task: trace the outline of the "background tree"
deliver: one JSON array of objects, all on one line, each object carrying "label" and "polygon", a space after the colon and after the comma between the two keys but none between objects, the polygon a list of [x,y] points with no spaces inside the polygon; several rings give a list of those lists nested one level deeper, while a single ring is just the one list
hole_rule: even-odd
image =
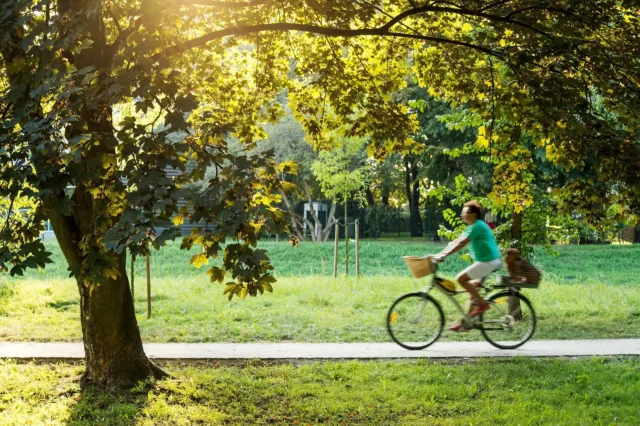
[{"label": "background tree", "polygon": [[318,159],[314,163],[312,167],[313,172],[317,179],[324,195],[332,200],[341,199],[344,207],[344,225],[347,226],[348,220],[348,206],[349,200],[355,200],[361,205],[366,204],[366,190],[369,186],[373,167],[364,150],[368,142],[363,138],[342,138],[331,151],[320,151]]},{"label": "background tree", "polygon": [[[452,108],[447,102],[437,100],[428,94],[427,90],[412,84],[398,94],[398,100],[407,103],[416,115],[419,123],[419,128],[413,136],[415,141],[422,145],[422,152],[403,156],[405,190],[409,207],[411,235],[415,237],[423,234],[421,212],[425,203],[421,203],[421,192],[428,191],[435,185],[454,185],[453,178],[461,173],[471,177],[490,175],[492,170],[476,158],[463,153],[463,148],[475,139],[475,128],[459,126],[450,126],[446,124],[447,118],[459,112]],[[484,178],[477,181],[482,182]]]},{"label": "background tree", "polygon": [[311,240],[315,242],[323,242],[327,240],[336,221],[335,216],[336,204],[333,200],[324,224],[314,210],[310,210],[311,220],[297,211],[297,205],[303,200],[313,207],[313,200],[317,200],[321,193],[320,187],[313,173],[312,167],[318,156],[311,145],[306,140],[306,133],[300,124],[292,116],[291,112],[287,107],[285,117],[276,124],[268,124],[264,127],[268,137],[255,148],[260,153],[272,152],[274,160],[279,164],[288,164],[295,163],[296,174],[281,173],[281,180],[293,183],[296,189],[289,194],[283,191],[282,196],[284,204],[293,223],[293,230],[300,241],[304,241],[307,235],[305,228],[310,231]]}]

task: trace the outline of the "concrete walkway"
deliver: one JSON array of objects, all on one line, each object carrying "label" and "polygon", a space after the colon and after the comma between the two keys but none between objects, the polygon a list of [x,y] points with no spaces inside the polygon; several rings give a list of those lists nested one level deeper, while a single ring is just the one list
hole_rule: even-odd
[{"label": "concrete walkway", "polygon": [[[419,358],[471,358],[494,357],[557,357],[631,355],[640,356],[640,339],[616,339],[614,340],[575,340],[531,341],[516,350],[500,350],[485,342],[437,342],[425,350],[415,351],[406,350],[393,343],[251,343],[243,344],[221,343],[186,344],[178,343],[149,343],[143,345],[149,358],[160,360],[173,360],[194,361],[209,360],[228,361],[258,359],[265,360],[327,360],[350,359],[396,359]],[[0,342],[0,358],[50,360],[65,360],[82,359],[84,355],[82,343]]]}]

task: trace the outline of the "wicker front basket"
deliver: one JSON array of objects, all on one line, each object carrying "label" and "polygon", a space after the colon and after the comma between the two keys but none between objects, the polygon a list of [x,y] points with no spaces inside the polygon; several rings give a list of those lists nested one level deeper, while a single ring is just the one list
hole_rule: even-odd
[{"label": "wicker front basket", "polygon": [[422,278],[429,275],[433,273],[434,271],[433,263],[430,257],[404,256],[403,259],[407,265],[409,270],[415,278]]}]

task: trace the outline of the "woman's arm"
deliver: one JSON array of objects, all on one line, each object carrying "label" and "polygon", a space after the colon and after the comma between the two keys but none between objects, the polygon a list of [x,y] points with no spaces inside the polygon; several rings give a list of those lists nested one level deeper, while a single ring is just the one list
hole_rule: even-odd
[{"label": "woman's arm", "polygon": [[450,255],[459,251],[465,247],[470,241],[466,235],[462,235],[454,240],[446,246],[444,250],[442,250],[439,254],[435,256],[436,260],[441,261]]}]

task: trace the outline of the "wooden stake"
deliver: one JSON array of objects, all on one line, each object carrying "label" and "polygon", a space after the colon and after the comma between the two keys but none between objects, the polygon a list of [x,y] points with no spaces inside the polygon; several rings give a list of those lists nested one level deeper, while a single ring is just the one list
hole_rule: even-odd
[{"label": "wooden stake", "polygon": [[339,236],[339,225],[340,224],[336,223],[335,228],[335,235],[334,256],[334,260],[333,277],[336,278],[337,276],[338,262],[338,258]]},{"label": "wooden stake", "polygon": [[148,313],[147,318],[150,318],[151,314],[151,289],[150,268],[150,255],[148,252],[146,255],[146,268],[147,290],[147,305]]},{"label": "wooden stake", "polygon": [[356,219],[355,224],[355,255],[356,271],[355,271],[357,280],[359,277],[359,225],[359,221],[360,220]]},{"label": "wooden stake", "polygon": [[348,276],[349,268],[349,245],[348,228],[348,224],[349,223],[345,222],[345,275]]},{"label": "wooden stake", "polygon": [[135,288],[134,284],[135,276],[135,257],[132,253],[131,258],[131,264],[130,268],[131,272],[130,271],[131,283],[131,291],[132,299],[134,303],[134,308],[135,306]]},{"label": "wooden stake", "polygon": [[345,237],[345,276],[348,276],[349,260],[349,244],[348,221],[348,200],[346,194],[345,195],[345,210],[344,215]]}]

